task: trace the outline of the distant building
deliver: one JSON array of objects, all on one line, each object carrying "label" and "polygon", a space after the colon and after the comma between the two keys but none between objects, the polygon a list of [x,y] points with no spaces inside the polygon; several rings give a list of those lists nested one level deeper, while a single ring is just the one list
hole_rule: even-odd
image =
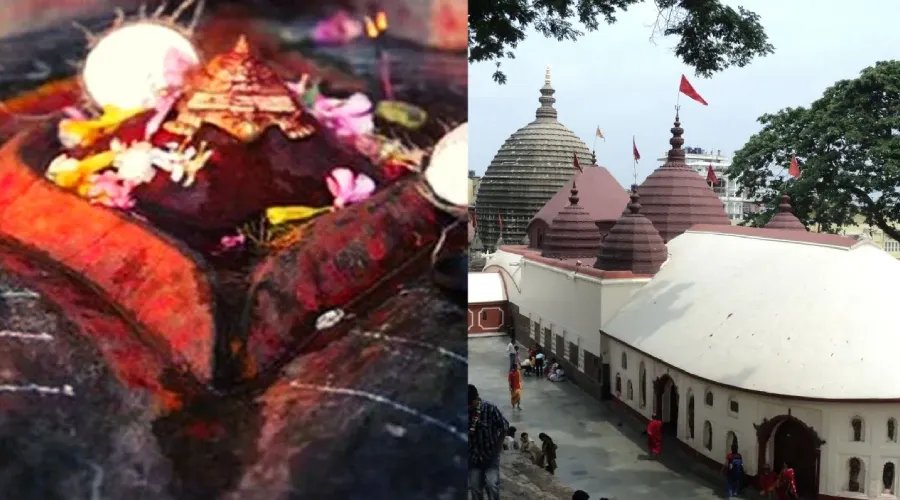
[{"label": "distant building", "polygon": [[[718,195],[722,202],[726,213],[732,224],[739,224],[747,215],[759,212],[759,205],[739,194],[737,183],[727,177],[725,171],[732,165],[730,157],[722,155],[721,151],[704,150],[703,148],[684,146],[685,156],[685,164],[704,178],[707,177],[708,167],[712,166],[718,181],[713,187],[714,192]],[[662,164],[668,159],[664,155],[657,159]]]},{"label": "distant building", "polygon": [[470,207],[474,208],[475,203],[481,181],[481,177],[474,174],[474,172],[470,172],[470,175],[468,179],[468,202]]},{"label": "distant building", "polygon": [[854,225],[849,225],[842,228],[838,234],[859,239],[868,239],[873,243],[884,250],[892,256],[896,258],[900,258],[900,243],[885,234],[880,228],[871,226],[865,223],[863,216],[856,216]]}]

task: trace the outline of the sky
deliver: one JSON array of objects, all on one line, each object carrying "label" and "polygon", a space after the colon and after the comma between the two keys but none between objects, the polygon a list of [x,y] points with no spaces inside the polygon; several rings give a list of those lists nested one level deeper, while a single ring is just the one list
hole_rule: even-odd
[{"label": "sky", "polygon": [[651,0],[619,14],[616,25],[605,25],[575,41],[558,42],[533,32],[515,49],[516,59],[503,61],[502,68],[509,80],[505,86],[492,81],[493,63],[471,64],[469,70],[469,168],[482,175],[499,148],[510,135],[533,120],[546,65],[550,64],[559,120],[591,147],[597,125],[602,129],[607,141],[597,140],[596,149],[599,164],[608,168],[623,186],[632,183],[631,139],[633,134],[643,159],[637,164],[639,183],[659,164],[656,160],[669,149],[668,142],[680,77],[684,73],[709,104],[708,108],[681,96],[681,117],[686,145],[721,151],[729,156],[760,129],[757,117],[788,107],[809,105],[836,81],[857,77],[860,71],[878,61],[894,59],[900,54],[900,3],[895,0],[871,0],[850,3],[857,8],[842,8],[849,3],[835,0],[759,0],[725,1],[729,6],[743,5],[758,14],[776,52],[743,68],[731,68],[708,79],[699,78],[673,54],[674,39],[649,40],[657,12]]}]

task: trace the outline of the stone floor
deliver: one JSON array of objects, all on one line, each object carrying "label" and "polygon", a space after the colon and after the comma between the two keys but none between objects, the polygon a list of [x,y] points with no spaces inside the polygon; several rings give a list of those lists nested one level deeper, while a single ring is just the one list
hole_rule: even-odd
[{"label": "stone floor", "polygon": [[557,475],[563,485],[587,491],[593,500],[603,497],[624,500],[660,499],[681,500],[701,500],[722,498],[717,486],[691,473],[682,456],[665,458],[660,462],[646,460],[645,440],[632,422],[623,422],[620,416],[570,383],[556,383],[524,376],[522,411],[510,409],[506,369],[508,361],[505,351],[506,339],[502,337],[472,339],[468,342],[469,356],[469,381],[477,386],[483,398],[496,404],[518,432],[526,431],[536,439],[538,433],[545,432],[559,445]]}]

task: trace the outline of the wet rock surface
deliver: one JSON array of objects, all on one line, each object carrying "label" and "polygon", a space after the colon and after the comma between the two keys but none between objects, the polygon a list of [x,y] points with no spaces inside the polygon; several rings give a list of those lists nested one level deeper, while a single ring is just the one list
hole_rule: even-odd
[{"label": "wet rock surface", "polygon": [[94,498],[214,499],[387,498],[461,498],[465,491],[465,421],[462,384],[454,383],[466,376],[462,297],[447,295],[425,275],[357,317],[346,317],[333,329],[343,332],[322,350],[295,359],[277,380],[250,393],[206,394],[163,417],[157,416],[157,405],[136,388],[125,387],[112,377],[89,342],[40,300],[24,290],[1,279],[4,306],[1,331],[48,335],[53,341],[0,336],[3,347],[0,359],[0,384],[71,385],[72,395],[0,390],[0,446],[5,450],[0,459],[0,492],[16,491],[19,499]]},{"label": "wet rock surface", "polygon": [[5,279],[0,284],[0,434],[0,498],[40,499],[103,498],[171,498],[167,492],[171,479],[171,466],[160,450],[152,431],[150,402],[141,391],[133,391],[121,385],[102,361],[99,352],[77,334],[72,325],[56,315],[46,303]]}]

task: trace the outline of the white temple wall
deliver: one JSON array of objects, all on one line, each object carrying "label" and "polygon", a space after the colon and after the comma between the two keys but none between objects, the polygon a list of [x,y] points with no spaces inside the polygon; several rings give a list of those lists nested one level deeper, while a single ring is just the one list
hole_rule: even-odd
[{"label": "white temple wall", "polygon": [[[531,317],[532,321],[540,323],[542,328],[550,327],[556,336],[565,334],[566,338],[595,355],[602,355],[599,330],[602,323],[622,307],[638,289],[647,283],[648,279],[612,280],[603,280],[584,274],[559,269],[537,262],[521,259],[518,264],[503,265],[507,272],[500,271],[506,283],[508,300],[519,307],[520,314]],[[489,260],[485,271],[497,270]],[[498,259],[494,263],[503,262]]]},{"label": "white temple wall", "polygon": [[[840,498],[896,499],[900,476],[900,403],[836,403],[779,398],[737,390],[704,381],[650,358],[626,345],[604,335],[604,340],[609,346],[614,395],[616,374],[622,379],[621,401],[649,420],[654,409],[653,380],[668,373],[678,388],[679,398],[677,437],[698,453],[721,464],[730,446],[729,433],[736,434],[748,474],[756,476],[759,450],[754,424],[783,415],[792,415],[815,429],[826,442],[821,448],[819,492],[823,494]],[[862,465],[858,481],[865,487],[863,492],[849,492],[850,461],[853,457],[859,459]],[[647,402],[642,406],[640,398],[640,372],[642,362],[647,372]],[[888,463],[894,464],[894,483],[886,489],[882,481],[884,466]],[[694,437],[689,437],[687,407],[690,396],[694,397]],[[862,419],[861,441],[854,441],[853,418]],[[773,465],[774,448],[771,437],[766,450],[765,462]],[[703,433],[707,421],[712,429],[711,450],[707,446]],[[705,395],[708,391],[713,397],[713,406],[706,405]],[[888,422],[894,418],[893,438],[889,437]],[[621,358],[624,352],[628,366],[622,369]],[[633,387],[632,397],[628,398],[628,381]],[[737,412],[732,411],[731,401],[737,402]]]}]

